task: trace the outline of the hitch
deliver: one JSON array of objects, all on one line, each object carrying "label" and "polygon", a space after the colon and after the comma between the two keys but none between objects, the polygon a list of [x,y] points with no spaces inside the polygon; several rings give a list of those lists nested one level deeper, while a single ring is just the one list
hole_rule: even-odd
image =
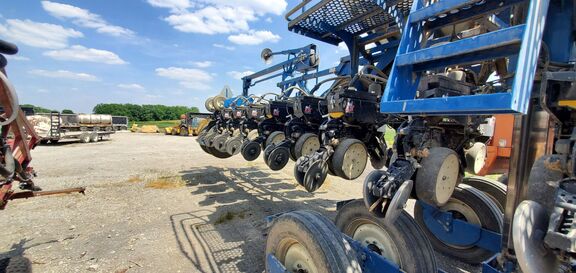
[{"label": "hitch", "polygon": [[9,200],[22,199],[26,199],[34,197],[54,195],[64,194],[79,193],[85,195],[85,187],[77,187],[75,188],[71,188],[59,190],[47,191],[24,191],[18,192],[8,191],[5,196],[5,200],[0,200],[0,210],[3,210]]}]

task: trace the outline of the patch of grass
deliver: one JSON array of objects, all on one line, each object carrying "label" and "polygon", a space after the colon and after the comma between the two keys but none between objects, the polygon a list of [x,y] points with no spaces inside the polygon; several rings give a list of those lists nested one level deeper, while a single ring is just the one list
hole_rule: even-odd
[{"label": "patch of grass", "polygon": [[131,121],[129,124],[128,128],[131,128],[134,123],[136,124],[140,127],[144,125],[156,125],[159,129],[163,129],[167,127],[171,127],[180,124],[180,120],[167,120],[163,121]]},{"label": "patch of grass", "polygon": [[236,218],[244,219],[245,217],[245,212],[243,211],[234,213],[229,211],[219,216],[214,222],[216,225],[225,223],[230,221]]},{"label": "patch of grass", "polygon": [[170,189],[175,188],[184,187],[186,183],[182,179],[181,177],[159,177],[159,178],[151,180],[146,182],[145,187],[145,188],[164,189]]}]

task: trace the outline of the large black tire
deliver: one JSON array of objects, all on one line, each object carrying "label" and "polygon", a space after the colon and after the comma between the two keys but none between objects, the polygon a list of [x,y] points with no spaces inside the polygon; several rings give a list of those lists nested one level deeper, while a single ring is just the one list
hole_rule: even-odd
[{"label": "large black tire", "polygon": [[495,202],[503,213],[506,206],[506,200],[507,196],[506,194],[507,190],[507,186],[501,182],[490,179],[483,177],[473,176],[471,177],[466,177],[462,180],[461,184],[469,185],[483,192]]},{"label": "large black tire", "polygon": [[[388,245],[384,246],[382,242],[371,242],[361,241],[362,245],[384,256],[390,261],[397,263],[402,271],[409,273],[432,272],[437,272],[437,265],[433,248],[426,236],[415,221],[404,210],[392,224],[381,218],[376,217],[369,212],[365,206],[363,200],[359,199],[350,202],[343,206],[339,211],[336,217],[335,223],[339,230],[352,238],[360,239],[363,235],[362,230],[367,227],[380,232],[379,234],[386,235]],[[383,247],[384,249],[393,251],[381,251]]]},{"label": "large black tire", "polygon": [[537,159],[531,168],[530,175],[528,179],[527,200],[531,200],[543,205],[549,216],[554,206],[556,188],[551,185],[547,182],[555,182],[561,180],[564,176],[563,170],[566,164],[560,155],[544,155]]},{"label": "large black tire", "polygon": [[286,138],[285,137],[284,132],[280,131],[275,131],[271,133],[269,133],[271,134],[267,137],[265,143],[264,141],[265,146],[262,148],[264,149],[270,145],[273,144],[277,144]]},{"label": "large black tire", "polygon": [[[439,209],[443,211],[454,211],[461,210],[453,214],[455,218],[476,224],[485,229],[499,233],[502,233],[503,220],[503,216],[496,203],[485,194],[479,190],[467,185],[461,185],[456,188],[452,197],[446,205]],[[478,264],[486,260],[494,255],[491,251],[483,249],[477,246],[453,246],[446,244],[435,237],[433,233],[429,231],[423,219],[423,210],[421,206],[417,204],[414,210],[414,217],[416,221],[422,228],[437,251],[456,258],[464,262],[471,264]],[[453,204],[464,204],[465,209],[474,213],[470,218],[474,217],[475,219],[467,219],[466,214],[461,212],[463,209],[453,209],[457,207]]]},{"label": "large black tire", "polygon": [[296,159],[306,155],[313,154],[320,147],[320,143],[319,139],[317,135],[312,133],[305,133],[297,139],[294,145],[294,156]]},{"label": "large black tire", "polygon": [[89,143],[90,141],[90,133],[86,132],[83,132],[79,137],[80,142],[83,143]]},{"label": "large black tire", "polygon": [[366,167],[368,159],[368,153],[365,144],[358,139],[348,138],[342,140],[335,150],[331,158],[332,164],[331,163],[332,171],[338,176],[348,180],[353,180],[357,178],[362,174]]},{"label": "large black tire", "polygon": [[[295,211],[281,215],[275,220],[273,225],[270,230],[266,244],[266,255],[272,254],[284,265],[289,272],[298,272],[308,269],[303,272],[318,273],[330,272],[331,273],[351,273],[362,272],[355,252],[334,225],[328,219],[317,212],[309,211]],[[293,264],[290,260],[288,253],[293,253],[294,248],[305,249],[304,254],[310,258],[303,259],[305,264],[300,268]],[[270,272],[271,267],[266,259],[266,272]],[[310,264],[317,270],[311,270]]]},{"label": "large black tire", "polygon": [[94,132],[90,134],[90,142],[97,142],[99,141],[99,137],[98,133]]},{"label": "large black tire", "polygon": [[49,143],[49,140],[47,139],[41,139],[40,142],[40,144],[45,145]]},{"label": "large black tire", "polygon": [[456,152],[448,148],[440,147],[434,147],[429,150],[429,155],[421,160],[420,165],[422,167],[417,170],[415,185],[415,191],[418,198],[426,203],[441,206],[445,204],[449,199],[461,178],[459,158]]}]

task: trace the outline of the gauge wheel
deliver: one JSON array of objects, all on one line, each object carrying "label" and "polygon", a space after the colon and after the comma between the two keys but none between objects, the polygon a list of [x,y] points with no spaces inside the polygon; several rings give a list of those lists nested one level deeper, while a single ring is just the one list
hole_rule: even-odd
[{"label": "gauge wheel", "polygon": [[366,147],[359,139],[348,138],[342,140],[335,150],[331,158],[333,170],[336,175],[348,180],[353,180],[359,177],[363,173],[366,166],[367,165],[368,155]]},{"label": "gauge wheel", "polygon": [[238,137],[237,137],[229,139],[226,143],[226,151],[228,154],[235,155],[239,153],[243,144],[242,140]]},{"label": "gauge wheel", "polygon": [[318,160],[312,163],[308,169],[305,173],[303,183],[304,188],[309,192],[313,192],[320,188],[324,183],[327,177],[328,171],[328,167],[326,163],[322,160]]},{"label": "gauge wheel", "polygon": [[226,150],[226,146],[225,144],[228,138],[228,135],[220,135],[216,137],[215,137],[213,141],[213,147],[217,150],[221,152],[225,152]]},{"label": "gauge wheel", "polygon": [[207,147],[211,154],[216,157],[219,158],[223,159],[231,157],[232,155],[225,152],[222,152],[217,149],[214,147]]},{"label": "gauge wheel", "polygon": [[265,143],[265,147],[267,147],[272,144],[277,144],[281,142],[285,139],[285,136],[283,132],[281,131],[274,131],[267,137]]},{"label": "gauge wheel", "polygon": [[320,143],[319,139],[317,135],[312,133],[305,133],[297,139],[294,145],[294,153],[296,158],[298,158],[305,155],[310,155],[317,151],[320,147]]},{"label": "gauge wheel", "polygon": [[[503,219],[503,215],[495,202],[482,192],[468,185],[461,185],[455,188],[454,193],[447,203],[439,208],[443,212],[452,212],[454,218],[473,224],[480,226],[485,229],[498,233],[502,233]],[[414,218],[427,235],[435,249],[440,252],[453,257],[470,264],[478,264],[492,257],[494,253],[490,251],[474,245],[466,246],[458,246],[445,243],[440,240],[429,230],[424,222],[422,206],[417,203],[414,210]]]},{"label": "gauge wheel", "polygon": [[241,153],[243,157],[246,161],[253,161],[258,158],[261,152],[261,145],[257,142],[253,141],[249,141],[246,145],[243,146]]},{"label": "gauge wheel", "polygon": [[382,218],[376,217],[367,210],[363,201],[359,199],[350,202],[343,206],[338,212],[335,223],[340,231],[355,240],[359,242],[365,247],[395,264],[399,266],[402,272],[412,273],[427,272],[438,272],[434,250],[426,235],[414,220],[410,216],[407,212],[402,211],[393,222],[386,221]]},{"label": "gauge wheel", "polygon": [[464,177],[461,183],[464,184],[469,185],[483,192],[495,202],[498,206],[502,213],[504,213],[504,209],[506,205],[506,201],[507,195],[506,196],[507,189],[506,185],[498,181],[483,177],[473,176],[471,177]]},{"label": "gauge wheel", "polygon": [[487,155],[487,151],[486,144],[479,142],[477,142],[469,149],[465,151],[466,167],[466,171],[475,175],[479,173],[484,167]]},{"label": "gauge wheel", "polygon": [[429,150],[429,155],[421,160],[420,165],[422,166],[418,170],[416,175],[415,186],[416,194],[419,199],[429,204],[440,206],[444,205],[449,199],[458,183],[461,179],[460,166],[459,158],[456,152],[448,148],[440,147],[434,147]]},{"label": "gauge wheel", "polygon": [[[286,268],[287,272],[297,272],[320,273],[328,272],[335,273],[357,273],[361,272],[360,265],[355,252],[348,242],[330,221],[319,213],[311,211],[294,211],[280,216],[275,220],[269,232],[266,244],[266,256],[272,255]],[[270,272],[275,267],[270,263],[270,259],[266,259],[266,272]]]},{"label": "gauge wheel", "polygon": [[269,167],[272,170],[276,171],[280,170],[285,167],[289,160],[290,154],[290,153],[289,149],[283,146],[278,146],[273,149],[268,155],[266,159],[266,163]]}]

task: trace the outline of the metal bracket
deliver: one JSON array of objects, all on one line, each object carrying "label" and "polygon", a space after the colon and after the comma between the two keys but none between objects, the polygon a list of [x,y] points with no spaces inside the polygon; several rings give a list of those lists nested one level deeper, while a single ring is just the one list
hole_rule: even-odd
[{"label": "metal bracket", "polygon": [[429,230],[441,241],[449,244],[465,246],[473,245],[496,253],[500,252],[500,246],[502,238],[502,235],[496,232],[485,229],[481,227],[458,219],[454,219],[452,213],[442,211],[421,201],[416,201],[423,209],[423,220]]}]

